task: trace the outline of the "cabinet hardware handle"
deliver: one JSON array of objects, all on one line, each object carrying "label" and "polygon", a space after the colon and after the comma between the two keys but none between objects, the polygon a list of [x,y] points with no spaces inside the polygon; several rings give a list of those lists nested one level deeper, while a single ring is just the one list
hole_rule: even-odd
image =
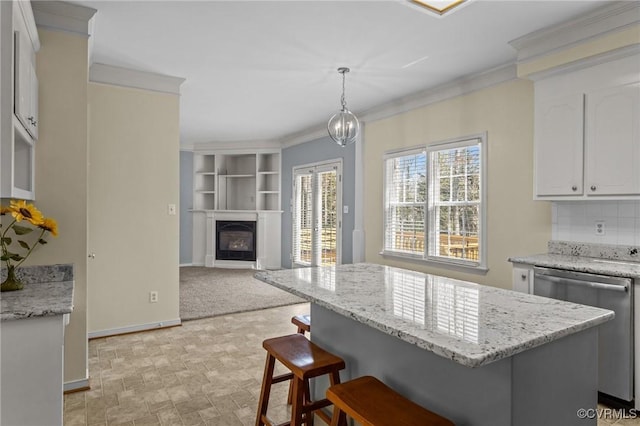
[{"label": "cabinet hardware handle", "polygon": [[577,186],[575,185],[573,185],[571,189],[574,191],[577,191]]},{"label": "cabinet hardware handle", "polygon": [[95,259],[96,256],[95,253],[92,253],[88,255],[89,258],[94,259]]},{"label": "cabinet hardware handle", "polygon": [[522,280],[526,280],[527,276],[526,274],[522,274],[521,276]]},{"label": "cabinet hardware handle", "polygon": [[595,191],[596,190],[596,186],[594,185],[593,185],[590,187],[591,191]]}]

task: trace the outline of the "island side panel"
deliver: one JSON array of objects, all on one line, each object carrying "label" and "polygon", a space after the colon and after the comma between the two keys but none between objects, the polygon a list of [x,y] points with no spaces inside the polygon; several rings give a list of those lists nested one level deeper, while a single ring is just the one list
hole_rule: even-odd
[{"label": "island side panel", "polygon": [[518,354],[513,357],[513,426],[559,425],[564,426],[596,426],[597,418],[584,418],[578,415],[578,410],[595,410],[597,406],[598,372],[598,328],[596,327],[563,338]]},{"label": "island side panel", "polygon": [[2,337],[1,356],[1,378],[0,425],[26,426],[40,425],[57,426],[63,425],[63,361],[64,315],[55,315],[0,322],[0,332]]},{"label": "island side panel", "polygon": [[[311,315],[313,324],[311,339],[324,348],[344,358],[347,366],[341,373],[342,381],[365,375],[375,376],[408,398],[429,409],[452,420],[458,426],[511,426],[511,395],[511,358],[507,358],[479,368],[469,368],[439,356],[361,323],[311,303]],[[316,380],[313,391],[315,395],[324,395],[328,382],[324,380]]]}]

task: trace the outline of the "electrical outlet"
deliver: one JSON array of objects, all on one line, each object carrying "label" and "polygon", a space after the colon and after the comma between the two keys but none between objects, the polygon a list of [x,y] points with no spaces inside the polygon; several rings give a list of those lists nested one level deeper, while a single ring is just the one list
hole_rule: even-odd
[{"label": "electrical outlet", "polygon": [[157,303],[158,301],[158,292],[156,291],[151,291],[149,294],[149,302],[152,303]]},{"label": "electrical outlet", "polygon": [[595,235],[600,236],[604,236],[606,232],[605,225],[605,221],[595,221]]},{"label": "electrical outlet", "polygon": [[176,215],[176,205],[174,204],[168,204],[168,214],[171,215]]}]

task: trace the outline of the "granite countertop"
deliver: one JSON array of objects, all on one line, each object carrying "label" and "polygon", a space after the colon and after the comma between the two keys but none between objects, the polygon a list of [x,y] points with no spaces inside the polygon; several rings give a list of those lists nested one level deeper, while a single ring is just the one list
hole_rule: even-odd
[{"label": "granite countertop", "polygon": [[[0,321],[18,320],[36,317],[60,315],[71,313],[73,309],[73,291],[74,287],[73,274],[73,265],[59,265],[35,266],[24,267],[19,270],[18,276],[25,284],[22,290],[0,293]],[[6,275],[6,270],[2,270],[0,277],[2,281]]]},{"label": "granite countertop", "polygon": [[640,278],[640,248],[631,246],[623,246],[567,242],[563,241],[550,241],[548,245],[548,253],[511,257],[507,260],[513,263],[520,263],[530,265],[568,270],[602,275],[632,278]]},{"label": "granite countertop", "polygon": [[360,264],[261,272],[256,274],[256,278],[338,313],[468,367],[479,367],[611,320],[615,314],[611,311],[442,277],[375,264]]}]

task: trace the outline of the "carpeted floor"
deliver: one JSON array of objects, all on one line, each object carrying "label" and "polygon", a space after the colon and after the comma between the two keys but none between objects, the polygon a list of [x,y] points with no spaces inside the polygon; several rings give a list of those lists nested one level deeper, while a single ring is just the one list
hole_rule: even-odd
[{"label": "carpeted floor", "polygon": [[305,302],[302,299],[253,278],[255,270],[213,268],[199,267],[180,267],[180,316],[183,321],[216,316],[233,313],[250,311]]}]

